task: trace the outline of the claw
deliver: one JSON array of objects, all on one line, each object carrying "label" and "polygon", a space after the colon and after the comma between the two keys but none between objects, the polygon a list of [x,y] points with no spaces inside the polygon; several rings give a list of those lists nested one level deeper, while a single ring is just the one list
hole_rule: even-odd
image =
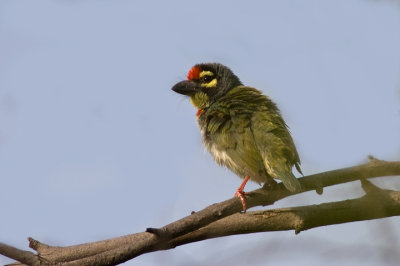
[{"label": "claw", "polygon": [[238,190],[235,194],[234,197],[239,197],[242,203],[243,208],[243,212],[246,212],[247,208],[244,195],[245,195],[245,192],[241,191]]},{"label": "claw", "polygon": [[244,189],[244,188],[246,184],[250,177],[248,176],[246,176],[244,180],[234,195],[234,197],[239,197],[242,203],[243,208],[243,212],[246,212],[247,208],[245,200],[245,194],[248,194],[242,190]]}]

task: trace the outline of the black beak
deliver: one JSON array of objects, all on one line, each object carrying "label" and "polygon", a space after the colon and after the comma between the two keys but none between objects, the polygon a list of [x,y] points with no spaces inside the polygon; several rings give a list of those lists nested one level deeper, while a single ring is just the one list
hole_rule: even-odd
[{"label": "black beak", "polygon": [[178,93],[185,95],[190,96],[197,92],[198,88],[197,90],[198,85],[194,82],[185,80],[178,83],[172,87],[172,90]]}]

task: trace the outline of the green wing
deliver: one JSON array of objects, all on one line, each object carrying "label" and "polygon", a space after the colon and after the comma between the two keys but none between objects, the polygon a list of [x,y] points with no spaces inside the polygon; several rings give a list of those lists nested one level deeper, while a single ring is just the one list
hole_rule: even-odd
[{"label": "green wing", "polygon": [[253,113],[251,125],[255,141],[264,163],[267,172],[270,176],[281,180],[287,189],[291,191],[300,191],[301,189],[300,183],[292,173],[292,167],[294,164],[299,171],[299,168],[300,161],[295,146],[285,123],[277,110],[265,109]]},{"label": "green wing", "polygon": [[214,157],[218,164],[223,165],[229,168],[239,176],[243,178],[249,175],[253,181],[261,183],[266,181],[266,175],[262,159],[258,151],[250,125],[251,123],[251,113],[247,112],[242,112],[236,113],[234,109],[224,106],[219,105],[214,107],[207,112],[207,120],[206,125],[209,141],[205,140],[205,144]]},{"label": "green wing", "polygon": [[203,132],[203,139],[206,146],[220,165],[225,165],[242,178],[247,175],[255,182],[265,182],[270,177],[280,179],[289,190],[298,192],[301,188],[300,184],[291,171],[293,164],[300,171],[299,165],[300,161],[292,139],[276,105],[259,91],[253,88],[240,86],[231,91],[208,109],[200,118],[199,124]]}]

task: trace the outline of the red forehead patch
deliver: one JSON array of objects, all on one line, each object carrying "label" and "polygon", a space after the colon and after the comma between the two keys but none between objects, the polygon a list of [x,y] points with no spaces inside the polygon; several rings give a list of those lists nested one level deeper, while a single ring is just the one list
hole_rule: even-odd
[{"label": "red forehead patch", "polygon": [[188,73],[187,78],[189,80],[198,80],[199,78],[199,77],[201,70],[199,67],[195,66],[191,68]]}]

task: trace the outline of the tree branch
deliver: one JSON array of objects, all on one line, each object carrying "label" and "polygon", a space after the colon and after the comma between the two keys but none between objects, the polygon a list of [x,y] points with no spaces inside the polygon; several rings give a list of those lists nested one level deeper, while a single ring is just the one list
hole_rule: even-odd
[{"label": "tree branch", "polygon": [[[62,263],[59,265],[114,265],[128,260],[145,253],[157,250],[172,248],[179,245],[214,237],[264,231],[289,230],[293,229],[297,232],[318,226],[399,215],[399,192],[391,191],[384,191],[377,188],[363,197],[359,199],[286,209],[281,209],[258,212],[249,212],[245,214],[238,214],[242,207],[240,199],[234,198],[210,206],[198,212],[158,229],[148,228],[146,232],[129,235],[102,241],[66,247],[54,247],[43,244],[29,237],[31,248],[37,251],[36,260],[24,260],[23,256],[29,257],[34,253],[16,249],[11,252],[3,248],[8,246],[4,244],[0,245],[0,253],[23,263],[31,265],[48,265],[52,263]],[[365,178],[384,176],[400,175],[400,162],[388,162],[375,159],[371,157],[369,162],[358,166],[340,169],[299,178],[303,188],[303,192],[313,190],[321,193],[323,187],[349,182]],[[295,194],[286,190],[280,183],[274,190],[258,189],[246,196],[247,207],[270,205],[279,200]],[[369,212],[362,208],[373,205],[378,208],[387,207],[384,213],[366,216]],[[367,185],[364,181],[364,187],[370,188],[374,185]],[[258,227],[264,223],[264,227]]]},{"label": "tree branch", "polygon": [[0,242],[0,254],[29,265],[35,265],[40,262],[38,256],[31,252],[18,249]]},{"label": "tree branch", "polygon": [[400,215],[400,191],[383,190],[366,181],[362,181],[364,190],[368,193],[362,197],[355,199],[315,205],[250,212],[243,214],[235,214],[212,223],[207,226],[185,235],[174,239],[170,241],[170,245],[174,247],[188,243],[219,237],[240,234],[245,234],[259,232],[276,231],[295,230],[296,234],[308,229],[329,225],[382,218]]}]

